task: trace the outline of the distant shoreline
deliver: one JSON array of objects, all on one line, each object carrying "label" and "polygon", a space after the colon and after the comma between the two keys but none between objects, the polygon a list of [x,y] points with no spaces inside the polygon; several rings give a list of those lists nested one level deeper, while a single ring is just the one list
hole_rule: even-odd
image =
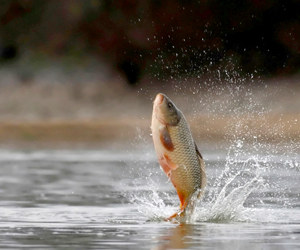
[{"label": "distant shoreline", "polygon": [[300,83],[300,75],[288,78],[260,79],[241,83],[235,79],[225,81],[221,85],[222,79],[204,78],[190,78],[182,82],[175,80],[171,82],[152,82],[146,81],[132,89],[116,79],[106,80],[95,79],[91,82],[63,83],[54,84],[37,82],[28,85],[12,84],[4,84],[0,86],[0,149],[7,148],[34,149],[43,148],[80,148],[119,149],[131,147],[135,147],[144,140],[151,146],[150,128],[153,99],[157,93],[162,92],[169,96],[176,105],[185,115],[197,142],[209,144],[224,143],[234,140],[240,140],[249,141],[253,140],[270,143],[287,142],[295,142],[300,143]]},{"label": "distant shoreline", "polygon": [[[128,119],[92,120],[87,121],[76,120],[36,121],[10,121],[0,122],[0,148],[22,148],[26,149],[49,148],[97,148],[101,149],[112,148],[123,148],[130,147],[130,144],[139,143],[139,137],[144,138],[150,141],[150,120],[145,120],[136,118]],[[263,142],[273,143],[294,141],[295,142],[300,142],[300,114],[277,115],[277,114],[261,116],[254,115],[230,117],[210,117],[200,116],[195,118],[187,117],[189,121],[195,140],[203,143],[226,142],[224,141],[240,138],[247,142],[254,139]]]}]

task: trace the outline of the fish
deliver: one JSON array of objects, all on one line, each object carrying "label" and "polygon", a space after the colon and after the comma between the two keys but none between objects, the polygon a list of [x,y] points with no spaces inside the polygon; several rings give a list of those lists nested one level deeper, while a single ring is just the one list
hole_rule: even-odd
[{"label": "fish", "polygon": [[179,198],[180,204],[179,211],[164,220],[169,221],[175,218],[185,217],[188,209],[194,210],[195,204],[193,196],[197,200],[203,196],[207,180],[205,166],[203,158],[192,136],[190,128],[184,115],[165,94],[159,93],[154,100],[151,125],[151,129],[154,146],[159,163],[162,169],[172,183],[176,190]]}]

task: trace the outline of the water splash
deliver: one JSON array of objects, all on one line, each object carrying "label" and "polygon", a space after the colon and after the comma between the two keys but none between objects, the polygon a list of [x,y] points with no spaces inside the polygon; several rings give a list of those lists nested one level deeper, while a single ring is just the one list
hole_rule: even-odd
[{"label": "water splash", "polygon": [[[294,178],[296,182],[298,172],[299,157],[291,161],[289,157],[285,157],[282,155],[267,154],[268,151],[262,146],[263,153],[258,154],[249,153],[246,146],[241,144],[241,140],[237,142],[229,148],[226,158],[222,158],[217,160],[215,156],[206,161],[208,166],[208,185],[204,196],[193,214],[186,218],[186,222],[190,223],[199,222],[217,222],[221,223],[236,222],[242,222],[271,221],[276,223],[277,217],[275,216],[267,217],[261,215],[266,213],[266,209],[272,214],[273,209],[288,209],[299,205],[299,197],[289,197],[288,192],[289,183],[285,183],[286,170],[293,170],[296,174]],[[139,212],[145,216],[146,220],[155,221],[162,221],[178,210],[179,201],[176,193],[172,186],[159,168],[155,156],[141,168],[141,162],[133,166],[141,171],[137,178],[131,180],[133,187],[132,191],[126,194],[127,199],[136,206]],[[282,179],[280,178],[280,183],[272,181],[272,176],[281,174],[282,170]],[[212,172],[215,167],[218,171]]]},{"label": "water splash", "polygon": [[[204,113],[222,117],[228,122],[227,127],[228,132],[225,136],[226,141],[229,145],[226,158],[215,157],[212,162],[206,161],[209,166],[206,171],[211,171],[216,167],[223,170],[215,174],[208,172],[208,184],[205,195],[194,213],[189,217],[188,222],[208,222],[255,221],[262,216],[256,214],[258,208],[275,204],[287,208],[295,206],[300,198],[296,197],[294,204],[288,194],[288,186],[283,177],[279,177],[280,183],[272,183],[272,176],[277,172],[293,169],[297,172],[300,168],[298,149],[300,143],[282,137],[282,143],[279,139],[275,144],[269,138],[277,138],[285,124],[278,123],[271,127],[266,117],[271,110],[266,101],[263,103],[257,92],[253,92],[250,84],[244,84],[243,79],[229,76],[225,85],[214,84],[222,79],[209,80],[205,83],[207,90],[204,94],[199,91],[200,87],[195,84],[191,86],[182,84],[179,90],[176,85],[174,91],[183,98],[191,98],[183,93],[190,87],[193,94],[193,100],[200,100],[200,102],[189,103],[194,111],[193,116],[196,117]],[[138,206],[138,210],[150,220],[162,220],[174,213],[177,209],[179,202],[175,191],[171,193],[172,185],[166,185],[166,179],[162,177],[164,173],[159,170],[155,156],[142,167],[143,174],[140,175],[143,189],[141,192],[141,185],[137,184],[134,192],[130,194],[129,200]],[[152,171],[157,168],[157,173],[147,175],[146,182],[144,174]],[[257,121],[260,126],[252,125]],[[144,147],[149,149],[149,143]]]},{"label": "water splash", "polygon": [[167,193],[159,194],[160,193],[154,190],[151,190],[151,192],[146,192],[139,194],[141,195],[133,194],[131,196],[131,202],[136,204],[138,207],[138,211],[144,215],[151,221],[162,221],[169,216],[170,216],[171,211],[174,211],[174,207],[170,205],[165,204],[163,197],[164,195],[166,199],[170,199]]},{"label": "water splash", "polygon": [[262,187],[264,182],[260,175],[259,167],[255,164],[258,168],[255,170],[250,170],[251,165],[251,161],[247,160],[239,167],[243,170],[239,170],[234,173],[233,168],[228,167],[228,165],[240,165],[240,162],[232,162],[232,158],[230,161],[227,161],[225,169],[222,175],[217,178],[212,188],[208,193],[208,201],[198,208],[196,215],[196,220],[199,221],[224,222],[237,221],[246,221],[251,219],[251,209],[243,206],[245,202],[252,192],[261,187]]},{"label": "water splash", "polygon": [[[234,161],[228,157],[223,173],[215,179],[213,184],[209,187],[202,201],[200,201],[200,205],[196,208],[195,213],[186,214],[184,221],[191,223],[198,221],[222,222],[237,221],[246,221],[251,219],[251,208],[244,207],[244,203],[251,193],[263,185],[263,180],[260,175],[260,166],[255,162],[249,159],[245,161],[240,160]],[[138,182],[134,182],[135,187],[134,191],[126,194],[129,201],[137,206],[138,211],[144,215],[149,221],[162,221],[177,211],[179,202],[177,196],[174,192],[164,191],[164,187],[160,186],[160,181],[150,178],[144,178]],[[233,170],[235,168],[241,168],[237,171]],[[180,216],[178,220],[184,220]],[[157,178],[157,175],[152,177]]]},{"label": "water splash", "polygon": [[[246,146],[241,139],[237,140],[229,147],[226,158],[221,159],[217,164],[222,164],[223,172],[214,174],[209,172],[208,176],[209,180],[205,195],[194,213],[192,210],[183,217],[185,218],[178,217],[176,221],[184,221],[190,223],[202,221],[219,222],[242,221],[251,221],[252,209],[244,206],[247,199],[253,192],[259,188],[263,188],[266,184],[262,178],[262,174],[269,158],[263,158],[256,154],[251,154],[247,151]],[[178,210],[179,201],[176,193],[169,181],[162,171],[158,168],[158,164],[153,151],[150,157],[147,146],[148,142],[141,140],[146,144],[148,157],[139,160],[136,156],[136,151],[132,156],[132,161],[127,163],[135,174],[132,179],[126,180],[131,186],[130,192],[123,192],[127,199],[136,206],[138,211],[144,215],[149,221],[162,221]],[[208,171],[218,166],[214,166],[211,162],[207,161],[209,166]],[[146,156],[147,154],[137,154]],[[196,199],[194,203],[199,203]]]}]

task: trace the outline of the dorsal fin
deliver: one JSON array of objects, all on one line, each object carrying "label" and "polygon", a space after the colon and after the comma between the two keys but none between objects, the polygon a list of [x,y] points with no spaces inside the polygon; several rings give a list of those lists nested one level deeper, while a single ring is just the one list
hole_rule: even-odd
[{"label": "dorsal fin", "polygon": [[200,187],[201,189],[201,193],[200,191],[197,197],[198,199],[203,195],[204,191],[207,181],[206,173],[205,169],[205,165],[203,159],[203,158],[195,142],[194,141],[195,147],[195,148],[199,162],[200,167],[201,179]]},{"label": "dorsal fin", "polygon": [[195,142],[194,143],[196,152],[198,156],[202,159],[203,159],[203,158]]}]

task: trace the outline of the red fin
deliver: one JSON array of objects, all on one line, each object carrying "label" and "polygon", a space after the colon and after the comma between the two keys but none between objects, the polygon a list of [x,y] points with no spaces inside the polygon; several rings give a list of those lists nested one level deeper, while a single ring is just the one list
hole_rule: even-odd
[{"label": "red fin", "polygon": [[172,151],[174,150],[174,146],[171,138],[167,127],[165,126],[164,128],[160,130],[160,139],[163,145],[168,151]]}]

